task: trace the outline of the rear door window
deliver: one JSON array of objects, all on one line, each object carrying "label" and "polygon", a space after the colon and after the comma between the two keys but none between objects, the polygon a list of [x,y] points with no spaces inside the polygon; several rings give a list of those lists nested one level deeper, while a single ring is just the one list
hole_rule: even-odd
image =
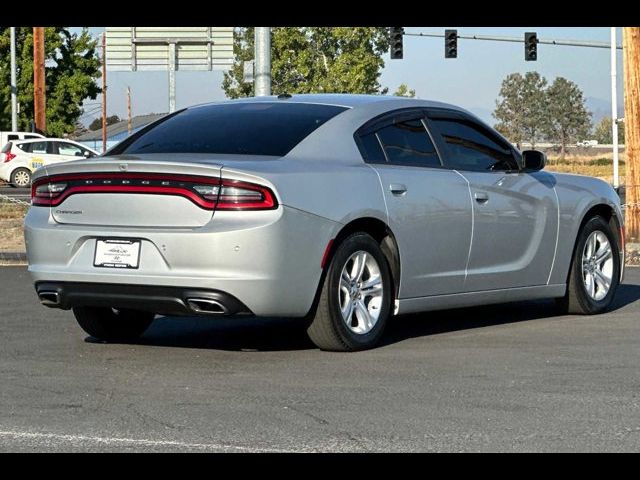
[{"label": "rear door window", "polygon": [[33,142],[22,145],[28,146],[29,150],[24,150],[31,153],[36,154],[46,154],[52,152],[52,142],[40,141],[42,142]]},{"label": "rear door window", "polygon": [[376,132],[388,162],[397,165],[416,166],[437,167],[441,166],[439,158],[434,145],[430,138],[424,125],[421,118],[397,121],[390,125],[384,127]]}]

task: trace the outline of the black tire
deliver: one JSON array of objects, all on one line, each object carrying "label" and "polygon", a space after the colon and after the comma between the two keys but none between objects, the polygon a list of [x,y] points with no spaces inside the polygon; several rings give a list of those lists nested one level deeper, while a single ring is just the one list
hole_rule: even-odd
[{"label": "black tire", "polygon": [[[26,188],[31,185],[31,180],[32,174],[30,170],[26,168],[16,168],[11,174],[10,179],[10,183],[12,187]],[[19,185],[17,179],[17,175],[28,175],[28,182],[25,184]]]},{"label": "black tire", "polygon": [[[567,285],[567,293],[563,298],[557,299],[558,306],[563,313],[591,315],[604,312],[610,307],[619,284],[620,274],[620,257],[617,239],[609,223],[602,216],[594,216],[585,223],[578,236],[571,263]],[[583,279],[582,260],[586,242],[591,234],[597,231],[602,232],[606,237],[611,247],[613,261],[612,278],[608,292],[601,300],[597,301],[589,295]]]},{"label": "black tire", "polygon": [[152,313],[126,309],[116,310],[106,307],[74,307],[73,312],[78,323],[85,332],[96,339],[112,342],[117,341],[129,341],[134,340],[141,336],[154,320],[155,314]]},{"label": "black tire", "polygon": [[[369,235],[365,233],[354,233],[345,239],[336,249],[325,276],[320,295],[313,319],[307,330],[308,335],[314,344],[322,350],[333,351],[354,351],[372,348],[377,344],[382,336],[391,311],[392,297],[392,280],[387,261],[378,243]],[[349,261],[352,255],[359,251],[363,251],[372,256],[377,263],[382,281],[382,300],[377,321],[371,330],[366,333],[357,333],[351,330],[343,319],[340,309],[340,280],[343,268]],[[357,325],[357,316],[355,321]]]}]

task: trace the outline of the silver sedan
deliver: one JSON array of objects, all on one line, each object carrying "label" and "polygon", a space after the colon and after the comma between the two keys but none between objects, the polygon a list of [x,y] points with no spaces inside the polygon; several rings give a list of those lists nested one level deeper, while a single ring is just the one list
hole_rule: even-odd
[{"label": "silver sedan", "polygon": [[243,315],[299,317],[316,345],[325,350],[348,351],[370,348],[379,342],[385,327],[397,314],[529,299],[554,298],[564,312],[595,314],[609,308],[623,274],[624,230],[618,195],[607,183],[594,178],[544,172],[545,155],[535,150],[518,152],[506,139],[467,111],[444,103],[384,96],[336,95],[283,95],[209,104],[179,110],[135,133],[101,157],[45,167],[34,173],[32,205],[24,222],[29,267],[40,302],[49,307],[72,309],[81,327],[92,336],[110,341],[130,340],[142,334],[157,315]]}]

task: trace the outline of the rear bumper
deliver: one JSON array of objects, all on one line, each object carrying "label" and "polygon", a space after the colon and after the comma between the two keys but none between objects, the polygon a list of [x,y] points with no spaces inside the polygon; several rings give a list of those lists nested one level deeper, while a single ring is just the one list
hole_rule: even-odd
[{"label": "rear bumper", "polygon": [[9,182],[11,173],[13,169],[10,161],[6,163],[0,163],[0,180],[2,180],[6,182]]},{"label": "rear bumper", "polygon": [[[168,298],[147,309],[161,313],[184,313],[185,297],[182,292],[223,293],[238,300],[250,312],[258,316],[302,317],[309,312],[319,283],[322,257],[327,243],[339,227],[338,223],[282,205],[278,210],[259,212],[216,212],[212,221],[202,228],[180,228],[105,227],[56,223],[46,207],[31,207],[25,221],[25,237],[30,274],[36,285],[47,284],[97,285],[97,287],[77,287],[70,291],[70,300],[61,299],[67,303],[94,298],[102,305],[115,306],[114,299],[121,303],[129,297],[127,289],[137,289],[130,308],[138,308],[138,299],[149,297],[156,302],[154,289],[176,289],[163,291],[162,297]],[[96,238],[136,238],[142,240],[139,269],[112,269],[93,266]],[[106,285],[109,293],[103,294],[100,289]]]},{"label": "rear bumper", "polygon": [[228,293],[214,290],[190,289],[185,288],[92,283],[56,282],[37,282],[35,285],[36,291],[43,305],[53,308],[68,309],[75,307],[85,306],[125,308],[152,312],[165,315],[229,315],[252,314],[248,307]]}]

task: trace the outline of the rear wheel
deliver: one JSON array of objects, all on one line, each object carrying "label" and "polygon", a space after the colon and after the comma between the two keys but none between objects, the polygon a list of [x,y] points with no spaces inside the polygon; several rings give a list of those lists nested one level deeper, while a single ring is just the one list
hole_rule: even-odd
[{"label": "rear wheel", "polygon": [[558,301],[560,307],[565,313],[582,314],[595,314],[603,312],[609,308],[613,300],[619,283],[620,273],[620,260],[619,249],[616,238],[609,223],[603,217],[595,216],[584,225],[579,235],[571,265],[566,295]]},{"label": "rear wheel", "polygon": [[324,350],[335,351],[353,351],[371,348],[377,344],[382,335],[390,313],[392,291],[391,284],[391,277],[386,259],[378,243],[366,233],[356,233],[345,239],[336,250],[326,275],[313,321],[306,332],[317,347]]},{"label": "rear wheel", "polygon": [[31,171],[26,168],[18,168],[12,172],[10,180],[11,185],[15,187],[22,188],[27,187],[31,185]]},{"label": "rear wheel", "polygon": [[106,307],[74,307],[73,311],[78,323],[85,332],[96,339],[107,341],[125,341],[134,340],[141,336],[153,321],[155,314],[148,312],[124,309],[118,310]]}]

